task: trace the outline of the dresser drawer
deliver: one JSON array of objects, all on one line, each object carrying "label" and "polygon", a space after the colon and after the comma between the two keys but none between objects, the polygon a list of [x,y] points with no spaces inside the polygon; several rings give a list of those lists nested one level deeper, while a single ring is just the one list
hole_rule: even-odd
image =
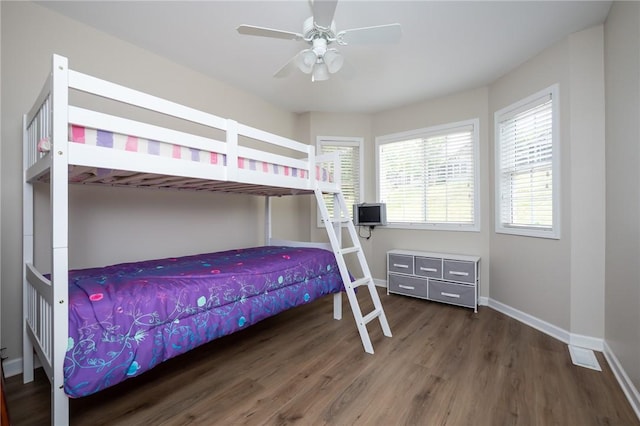
[{"label": "dresser drawer", "polygon": [[427,280],[414,277],[405,276],[401,275],[389,274],[388,288],[390,292],[398,293],[425,298],[427,297]]},{"label": "dresser drawer", "polygon": [[430,278],[428,288],[428,295],[430,300],[439,301],[475,308],[476,304],[475,295],[475,287],[462,284],[459,284],[431,279]]},{"label": "dresser drawer", "polygon": [[437,258],[419,257],[415,257],[415,274],[421,276],[433,278],[442,278],[442,259]]},{"label": "dresser drawer", "polygon": [[458,281],[473,284],[475,284],[476,280],[475,271],[475,262],[449,260],[445,259],[444,261],[443,278],[448,280]]},{"label": "dresser drawer", "polygon": [[395,272],[407,274],[414,274],[413,263],[414,265],[413,256],[408,255],[389,254],[388,259],[388,272]]}]

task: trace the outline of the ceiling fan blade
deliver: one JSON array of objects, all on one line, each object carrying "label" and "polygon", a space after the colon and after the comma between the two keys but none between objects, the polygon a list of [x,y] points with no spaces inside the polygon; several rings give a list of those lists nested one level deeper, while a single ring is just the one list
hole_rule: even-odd
[{"label": "ceiling fan blade", "polygon": [[318,58],[315,52],[311,49],[304,49],[297,54],[292,58],[279,70],[274,75],[275,78],[282,78],[288,76],[293,70],[297,69],[306,74],[311,73]]},{"label": "ceiling fan blade", "polygon": [[386,43],[394,43],[400,41],[402,34],[401,25],[396,23],[397,24],[391,24],[353,29],[346,30],[339,32],[336,36],[337,42],[342,45],[363,44]]},{"label": "ceiling fan blade", "polygon": [[333,20],[335,10],[338,0],[313,0],[312,6],[312,10],[315,23],[319,26],[325,28],[329,28]]},{"label": "ceiling fan blade", "polygon": [[241,25],[237,27],[238,34],[257,36],[275,38],[293,40],[302,40],[304,35],[297,33],[273,29],[267,28],[248,25]]},{"label": "ceiling fan blade", "polygon": [[297,58],[298,54],[292,58],[277,71],[274,75],[275,78],[283,78],[289,76],[292,72],[294,70],[298,67],[296,66],[297,62]]}]

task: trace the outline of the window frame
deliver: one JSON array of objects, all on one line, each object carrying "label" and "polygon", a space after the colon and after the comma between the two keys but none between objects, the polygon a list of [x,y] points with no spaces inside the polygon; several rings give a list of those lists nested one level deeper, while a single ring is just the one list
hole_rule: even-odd
[{"label": "window frame", "polygon": [[471,133],[473,157],[473,180],[474,184],[473,195],[474,199],[473,214],[474,219],[472,224],[467,224],[440,222],[413,222],[409,223],[401,222],[394,222],[387,216],[388,220],[387,227],[399,229],[424,229],[448,231],[480,232],[481,228],[480,206],[481,202],[480,195],[480,171],[479,136],[479,118],[473,118],[467,120],[459,121],[412,130],[385,135],[376,137],[375,141],[376,181],[376,198],[379,202],[381,198],[380,179],[380,147],[384,144],[419,138],[425,138],[432,137],[449,133],[453,133],[462,128],[471,126],[473,129]]},{"label": "window frame", "polygon": [[[358,198],[357,202],[361,203],[364,198],[364,137],[331,136],[316,136],[316,153],[319,155],[323,153],[322,147],[325,145],[334,146],[343,146],[358,147],[358,182],[359,186],[357,194]],[[318,207],[316,205],[316,224],[318,228],[324,228],[324,227]],[[347,206],[349,211],[349,215],[351,218],[353,214],[351,206]]]},{"label": "window frame", "polygon": [[[560,93],[559,84],[556,83],[527,97],[499,110],[494,113],[494,159],[495,213],[494,224],[496,233],[530,237],[553,239],[561,239],[561,208],[560,185],[561,180],[560,153],[561,142],[560,137]],[[502,192],[501,149],[502,143],[500,139],[500,124],[518,114],[529,110],[545,102],[548,97],[551,97],[551,133],[552,141],[551,145],[552,201],[552,213],[551,217],[552,223],[550,227],[542,227],[531,225],[527,226],[511,225],[503,223],[501,206]]]}]

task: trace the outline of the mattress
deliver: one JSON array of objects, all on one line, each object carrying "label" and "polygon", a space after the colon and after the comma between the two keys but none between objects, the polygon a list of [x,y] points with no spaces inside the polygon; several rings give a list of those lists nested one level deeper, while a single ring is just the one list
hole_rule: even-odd
[{"label": "mattress", "polygon": [[[179,145],[151,140],[107,131],[73,125],[69,125],[69,140],[72,142],[101,147],[141,153],[209,164],[213,166],[227,166],[226,154],[200,150]],[[309,170],[300,169],[246,158],[238,157],[237,164],[239,169],[259,171],[270,174],[281,175],[305,179],[309,179]],[[316,165],[315,170],[316,180],[324,182],[331,181],[331,175],[327,170]],[[82,180],[83,176],[76,176],[75,180]]]},{"label": "mattress", "polygon": [[266,246],[214,253],[114,265],[106,267],[69,271],[69,335],[64,367],[64,390],[71,398],[86,396],[147,371],[162,362],[219,337],[232,333],[285,310],[342,290],[343,285],[333,252],[319,249]]}]

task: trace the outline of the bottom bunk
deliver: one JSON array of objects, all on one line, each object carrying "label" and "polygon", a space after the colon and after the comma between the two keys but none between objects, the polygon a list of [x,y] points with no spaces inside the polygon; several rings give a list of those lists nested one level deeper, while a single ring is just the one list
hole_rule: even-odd
[{"label": "bottom bunk", "polygon": [[344,288],[334,254],[326,250],[304,247],[265,246],[222,252],[121,264],[108,267],[69,271],[69,339],[64,364],[64,392],[71,397],[86,396],[142,373],[166,360],[219,337],[229,334],[290,308],[310,302],[327,294],[340,292]]}]

